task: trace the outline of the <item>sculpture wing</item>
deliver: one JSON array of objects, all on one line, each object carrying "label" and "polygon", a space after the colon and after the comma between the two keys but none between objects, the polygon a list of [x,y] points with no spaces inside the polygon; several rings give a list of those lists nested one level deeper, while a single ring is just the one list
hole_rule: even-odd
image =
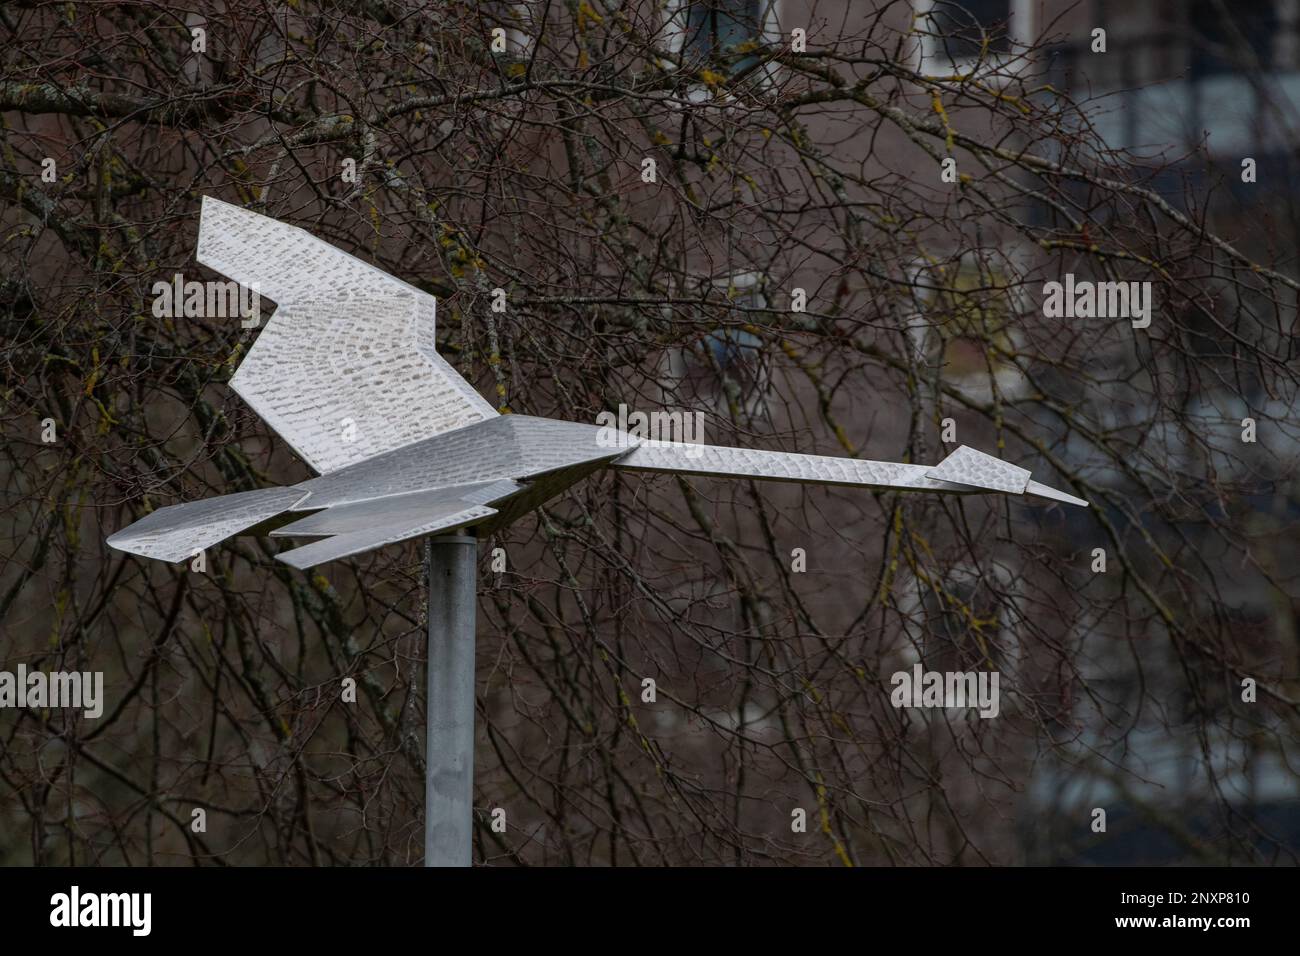
[{"label": "sculpture wing", "polygon": [[232,378],[231,386],[316,472],[327,473],[415,441],[494,417],[498,413],[436,351],[434,298],[292,225],[207,197],[203,197],[197,257],[201,263],[274,300],[278,307]]},{"label": "sculpture wing", "polygon": [[[498,513],[491,505],[523,491],[525,486],[510,480],[496,480],[379,497],[314,510],[312,492],[304,486],[261,489],[160,508],[106,539],[114,549],[166,561],[180,561],[245,530],[261,531],[275,523],[272,519],[291,522],[269,530],[272,536],[324,538],[276,556],[295,568],[305,568],[413,537],[475,524]],[[302,513],[295,520],[291,512]]]}]

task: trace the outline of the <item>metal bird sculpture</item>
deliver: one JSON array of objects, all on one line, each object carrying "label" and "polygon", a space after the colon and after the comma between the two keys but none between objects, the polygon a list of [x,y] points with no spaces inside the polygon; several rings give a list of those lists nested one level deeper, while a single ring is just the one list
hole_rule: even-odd
[{"label": "metal bird sculpture", "polygon": [[241,532],[311,540],[276,557],[299,570],[408,539],[472,528],[489,532],[516,520],[600,468],[959,494],[983,493],[1022,494],[1084,506],[1087,502],[1032,480],[1029,471],[962,445],[935,467],[641,439],[622,431],[610,438],[608,427],[496,412],[436,351],[434,298],[298,228],[206,196],[202,200],[197,261],[274,301],[278,307],[229,384],[320,476],[295,485],[244,492],[159,509],[106,539],[116,550],[177,562]]}]

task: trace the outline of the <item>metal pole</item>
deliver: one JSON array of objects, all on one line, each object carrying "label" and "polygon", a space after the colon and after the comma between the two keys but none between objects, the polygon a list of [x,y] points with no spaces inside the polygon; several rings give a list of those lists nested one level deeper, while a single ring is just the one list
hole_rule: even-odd
[{"label": "metal pole", "polygon": [[428,609],[425,840],[425,866],[471,866],[473,760],[475,705],[475,647],[477,540],[469,535],[448,535],[429,538],[426,545],[429,590]]}]

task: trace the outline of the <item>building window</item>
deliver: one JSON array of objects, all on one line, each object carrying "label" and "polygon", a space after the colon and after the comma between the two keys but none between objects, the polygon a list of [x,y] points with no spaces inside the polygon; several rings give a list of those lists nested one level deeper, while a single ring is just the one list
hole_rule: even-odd
[{"label": "building window", "polygon": [[944,53],[953,60],[975,59],[983,53],[986,43],[989,52],[1006,54],[1011,51],[1010,36],[1008,31],[1011,12],[1011,0],[961,0],[961,3],[943,3],[934,7],[931,17]]},{"label": "building window", "polygon": [[685,68],[693,70],[708,68],[727,75],[743,75],[760,62],[760,48],[779,39],[776,0],[668,0],[666,37],[670,50],[680,55]]},{"label": "building window", "polygon": [[759,43],[762,38],[762,0],[697,0],[688,7],[683,52],[684,59],[694,62],[703,62],[724,57],[739,47]]},{"label": "building window", "polygon": [[1273,63],[1272,44],[1280,29],[1280,19],[1274,0],[1195,0],[1189,7],[1189,27],[1192,35],[1191,74],[1193,79],[1227,73],[1245,73],[1270,69]]},{"label": "building window", "polygon": [[977,73],[987,76],[1015,74],[1027,61],[1022,54],[1032,40],[1032,0],[915,0],[916,28],[920,36],[921,71],[933,75],[969,75]]}]

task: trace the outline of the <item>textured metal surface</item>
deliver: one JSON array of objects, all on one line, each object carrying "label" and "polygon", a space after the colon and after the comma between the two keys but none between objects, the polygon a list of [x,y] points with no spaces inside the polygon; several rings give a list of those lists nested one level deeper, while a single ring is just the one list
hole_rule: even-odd
[{"label": "textured metal surface", "polygon": [[529,515],[593,473],[604,468],[606,463],[603,459],[547,472],[521,483],[521,491],[510,498],[494,503],[499,512],[476,527],[482,533],[493,533]]},{"label": "textured metal surface", "polygon": [[360,464],[299,484],[297,488],[312,493],[306,507],[315,508],[433,489],[501,479],[524,480],[567,467],[614,458],[627,449],[606,447],[598,441],[598,426],[507,414],[477,425],[444,434],[380,455]]},{"label": "textured metal surface", "polygon": [[[424,491],[339,505],[316,512],[270,531],[272,537],[317,537],[365,531],[379,526],[418,520],[422,517],[432,520],[444,514],[450,514],[472,505],[487,505],[498,499],[509,497],[522,487],[514,482],[502,481]],[[312,502],[309,497],[298,505],[297,510],[309,510]]]},{"label": "textured metal surface", "polygon": [[273,299],[278,307],[231,380],[231,386],[313,469],[325,474],[425,438],[497,416],[493,408],[435,351],[435,299],[294,226],[204,196],[197,257],[201,263]]},{"label": "textured metal surface", "polygon": [[[278,559],[301,569],[436,531],[473,527],[495,530],[517,520],[601,467],[657,472],[966,494],[991,491],[1029,495],[1085,506],[1085,501],[1030,480],[1029,471],[964,446],[933,466],[642,440],[600,426],[513,415],[499,416],[435,351],[433,298],[293,226],[204,197],[198,255],[200,262],[277,301],[278,308],[232,380],[233,387],[322,475],[291,488],[245,493],[160,510],[107,539],[114,548],[175,561],[247,528],[264,531],[287,518],[290,522],[270,532],[277,536],[327,537],[280,554]],[[287,512],[311,512],[295,521]]]},{"label": "textured metal surface", "polygon": [[508,509],[509,521],[526,512],[508,501],[516,497],[530,510],[586,475],[593,467],[625,451],[600,444],[598,426],[511,415],[432,437],[294,487],[309,496],[298,504],[298,510],[327,509],[273,531],[278,536],[333,534],[327,541],[315,542],[277,556],[281,560],[301,569],[438,530],[482,523],[486,530],[502,526],[501,509]]},{"label": "textured metal surface", "polygon": [[1083,507],[1088,507],[1088,502],[1080,498],[1068,494],[1035,481],[1031,480],[1027,483],[1024,494],[1031,496],[1039,497]]},{"label": "textured metal surface", "polygon": [[276,559],[298,569],[305,569],[325,562],[353,556],[390,544],[438,532],[470,527],[495,514],[495,510],[487,506],[474,505],[466,507],[447,502],[414,519],[409,518],[384,524],[374,523],[370,528],[332,536],[277,555]]},{"label": "textured metal surface", "polygon": [[219,542],[291,508],[306,497],[306,492],[295,488],[273,488],[244,492],[160,508],[107,539],[109,545],[119,550],[165,561],[180,561],[191,557],[197,551]]},{"label": "textured metal surface", "polygon": [[711,446],[645,441],[623,457],[612,463],[613,468],[692,475],[713,475],[793,482],[904,489],[943,492],[972,492],[970,487],[928,477],[929,466]]},{"label": "textured metal surface", "polygon": [[627,470],[948,493],[1022,493],[1087,507],[1087,502],[1028,479],[1029,471],[963,446],[936,467],[767,451],[628,439],[633,450],[602,444],[598,426],[518,416],[503,416],[409,445],[289,488],[247,493],[162,509],[109,538],[110,546],[163,560],[176,560],[286,511],[314,512],[269,532],[275,536],[330,537],[279,555],[278,559],[303,569],[439,530],[476,526],[487,532],[509,525],[604,465]]},{"label": "textured metal surface", "polygon": [[927,476],[934,479],[1013,494],[1023,494],[1030,477],[1029,471],[964,445],[949,455],[938,465],[926,472]]},{"label": "textured metal surface", "polygon": [[[276,537],[328,537],[278,555],[277,559],[301,569],[421,535],[478,523],[496,515],[496,510],[486,506],[497,500],[511,497],[523,488],[512,481],[496,481],[405,494],[338,505],[316,512],[271,532]],[[312,507],[309,497],[299,503],[299,509]]]}]

